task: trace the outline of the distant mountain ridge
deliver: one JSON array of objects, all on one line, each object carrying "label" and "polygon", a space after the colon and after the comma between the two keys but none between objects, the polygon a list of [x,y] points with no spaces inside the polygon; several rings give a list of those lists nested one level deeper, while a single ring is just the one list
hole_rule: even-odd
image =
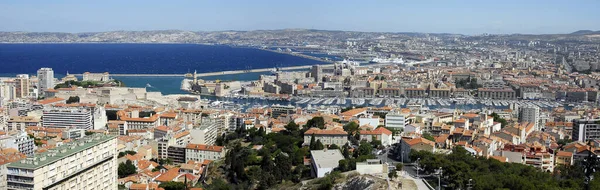
[{"label": "distant mountain ridge", "polygon": [[600,31],[584,30],[580,30],[572,33],[569,34],[576,35],[589,35],[600,34]]},{"label": "distant mountain ridge", "polygon": [[[0,32],[0,43],[194,43],[217,44],[246,45],[269,45],[276,44],[283,41],[302,41],[306,43],[315,42],[319,42],[336,41],[341,42],[352,39],[369,39],[376,40],[381,38],[394,39],[409,37],[425,37],[429,36],[448,37],[478,37],[478,35],[472,36],[459,34],[439,33],[395,32],[366,32],[327,30],[305,29],[282,29],[280,30],[264,30],[242,31],[228,30],[230,31],[195,31],[173,30],[133,31],[84,32],[80,33],[48,32]],[[544,39],[584,38],[589,34],[600,34],[600,31],[581,30],[568,34],[543,34],[539,35],[531,34],[512,34],[490,35],[491,39],[495,37],[521,39],[540,38]]]}]

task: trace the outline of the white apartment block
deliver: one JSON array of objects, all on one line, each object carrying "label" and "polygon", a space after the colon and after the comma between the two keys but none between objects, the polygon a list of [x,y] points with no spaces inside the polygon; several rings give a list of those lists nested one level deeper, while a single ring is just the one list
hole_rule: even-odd
[{"label": "white apartment block", "polygon": [[42,126],[48,128],[66,128],[89,129],[93,129],[93,122],[92,115],[91,111],[87,109],[77,108],[47,108],[43,110],[42,122]]},{"label": "white apartment block", "polygon": [[213,146],[201,144],[191,144],[191,143],[186,146],[186,159],[189,160],[199,161],[200,162],[206,160],[217,160],[224,157],[226,152],[223,146]]},{"label": "white apartment block", "polygon": [[11,163],[7,166],[7,189],[12,190],[28,189],[33,190],[78,190],[82,189],[91,190],[100,190],[117,189],[118,183],[116,151],[117,141],[116,136],[99,134],[94,134],[47,151],[19,161]]},{"label": "white apartment block", "polygon": [[204,120],[200,126],[201,127],[195,128],[190,130],[191,138],[192,136],[191,143],[198,144],[214,145],[216,141],[218,134],[218,124],[210,120],[206,119]]},{"label": "white apartment block", "polygon": [[399,130],[403,130],[407,123],[408,125],[409,121],[408,118],[406,115],[398,113],[391,112],[387,114],[385,118],[385,126],[391,128],[397,129]]},{"label": "white apartment block", "polygon": [[28,156],[32,156],[34,153],[35,146],[34,139],[33,139],[28,136],[26,132],[22,131],[11,135],[6,135],[0,136],[0,146],[6,148],[13,148],[24,154]]},{"label": "white apartment block", "polygon": [[40,93],[43,93],[45,90],[54,88],[54,71],[51,69],[53,68],[42,68],[37,71],[38,83],[38,89]]}]

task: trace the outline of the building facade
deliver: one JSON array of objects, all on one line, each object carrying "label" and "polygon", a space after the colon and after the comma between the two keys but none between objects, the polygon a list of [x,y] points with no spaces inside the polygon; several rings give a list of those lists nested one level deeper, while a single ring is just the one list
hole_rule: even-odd
[{"label": "building facade", "polygon": [[577,119],[573,121],[572,138],[573,141],[586,142],[589,140],[599,140],[600,138],[600,119]]},{"label": "building facade", "polygon": [[85,189],[94,190],[113,189],[117,189],[118,184],[117,179],[117,154],[116,149],[117,141],[116,136],[96,134],[63,145],[43,153],[39,153],[25,159],[11,163],[7,167],[7,186],[9,190],[28,189],[34,190]]},{"label": "building facade", "polygon": [[208,160],[217,160],[224,157],[226,152],[223,146],[215,146],[199,144],[191,144],[191,143],[186,146],[185,151],[185,156],[187,160],[201,161]]},{"label": "building facade", "polygon": [[540,130],[539,120],[540,116],[540,108],[536,106],[528,106],[520,108],[519,119],[520,122],[525,122],[534,123],[534,127],[536,130]]},{"label": "building facade", "polygon": [[86,109],[76,108],[48,108],[43,110],[42,126],[48,128],[66,128],[89,129],[93,129],[93,121],[91,111]]},{"label": "building facade", "polygon": [[38,88],[40,93],[44,93],[47,89],[53,89],[54,87],[54,70],[53,72],[52,68],[42,68],[37,71],[38,83]]}]

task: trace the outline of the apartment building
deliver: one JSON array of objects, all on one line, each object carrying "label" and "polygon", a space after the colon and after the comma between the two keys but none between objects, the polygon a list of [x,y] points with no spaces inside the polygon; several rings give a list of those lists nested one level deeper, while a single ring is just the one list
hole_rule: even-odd
[{"label": "apartment building", "polygon": [[40,126],[40,119],[35,117],[27,116],[11,116],[6,122],[6,126],[5,131],[24,131],[28,127],[36,126]]},{"label": "apartment building", "polygon": [[600,119],[575,119],[573,123],[572,136],[572,141],[586,142],[589,140],[600,140]]},{"label": "apartment building", "polygon": [[271,117],[274,118],[278,118],[279,116],[284,114],[287,115],[294,113],[295,113],[297,107],[289,105],[288,106],[280,105],[274,105],[272,106],[271,107]]},{"label": "apartment building", "polygon": [[539,123],[540,117],[540,108],[536,106],[527,106],[520,108],[519,119],[520,122],[525,122],[534,123],[534,127],[536,130],[540,130],[541,127]]},{"label": "apartment building", "polygon": [[44,93],[46,90],[55,88],[54,87],[54,71],[51,69],[53,68],[41,68],[37,71],[38,85],[39,86],[37,86],[40,92],[40,93]]},{"label": "apartment building", "polygon": [[384,146],[388,146],[394,143],[392,139],[392,132],[389,130],[383,127],[379,127],[374,130],[361,130],[359,134],[360,134],[360,139],[368,142],[372,142],[374,140],[379,140]]},{"label": "apartment building", "polygon": [[29,80],[29,76],[25,74],[21,74],[16,76],[18,77],[16,78],[15,79],[15,86],[16,98],[28,98],[29,94],[29,87],[30,89]]},{"label": "apartment building", "polygon": [[399,130],[403,130],[407,123],[408,125],[409,121],[409,117],[405,114],[402,114],[398,112],[391,112],[387,114],[385,118],[385,126],[391,128],[393,128]]},{"label": "apartment building", "polygon": [[224,147],[220,146],[215,146],[200,144],[191,144],[191,143],[186,146],[185,158],[188,160],[200,161],[209,160],[217,160],[224,157],[226,153]]},{"label": "apartment building", "polygon": [[65,108],[56,107],[52,108],[45,108],[43,111],[42,122],[42,126],[46,128],[66,128],[89,129],[93,129],[93,124],[92,113],[89,109],[75,108]]},{"label": "apartment building", "polygon": [[216,141],[218,133],[218,129],[219,125],[212,120],[207,119],[197,128],[195,128],[190,130],[191,138],[191,143],[198,144],[214,145]]},{"label": "apartment building", "polygon": [[347,139],[348,134],[347,132],[340,130],[330,130],[314,128],[311,128],[305,132],[304,135],[304,144],[308,144],[311,142],[311,138],[314,136],[315,143],[318,139],[322,144],[327,145],[335,144],[340,147],[341,147],[347,143],[348,141],[348,137]]},{"label": "apartment building", "polygon": [[34,153],[35,146],[34,139],[30,138],[26,132],[22,131],[13,134],[0,136],[0,146],[7,148],[13,148],[24,154],[28,156],[32,156]]},{"label": "apartment building", "polygon": [[43,153],[39,153],[16,162],[10,163],[7,167],[7,189],[12,190],[24,189],[39,190],[79,189],[94,190],[117,189],[117,154],[116,150],[117,142],[116,136],[99,134],[94,134],[49,150]]},{"label": "apartment building", "polygon": [[157,127],[160,124],[159,119],[159,115],[155,114],[149,117],[141,118],[139,116],[139,112],[138,110],[134,110],[129,113],[128,113],[123,110],[121,110],[117,112],[118,119],[126,122],[126,125],[128,129],[148,129]]}]

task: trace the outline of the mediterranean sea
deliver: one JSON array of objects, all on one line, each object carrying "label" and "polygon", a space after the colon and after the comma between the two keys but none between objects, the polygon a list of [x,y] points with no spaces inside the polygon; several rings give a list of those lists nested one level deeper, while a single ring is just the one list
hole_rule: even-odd
[{"label": "mediterranean sea", "polygon": [[[56,77],[63,76],[68,72],[72,74],[80,74],[84,72],[107,72],[115,74],[182,74],[197,71],[197,73],[237,70],[282,67],[321,64],[326,63],[291,55],[277,53],[251,48],[223,46],[219,45],[179,44],[0,44],[0,76],[13,76],[21,73],[34,75],[39,68],[46,67],[53,68]],[[152,87],[148,87],[148,91],[159,91],[165,94],[185,93],[179,89],[182,77],[112,77],[123,81],[129,87],[144,87],[149,83]],[[242,74],[206,77],[205,79],[244,80],[256,80],[261,73],[246,73]]]}]

